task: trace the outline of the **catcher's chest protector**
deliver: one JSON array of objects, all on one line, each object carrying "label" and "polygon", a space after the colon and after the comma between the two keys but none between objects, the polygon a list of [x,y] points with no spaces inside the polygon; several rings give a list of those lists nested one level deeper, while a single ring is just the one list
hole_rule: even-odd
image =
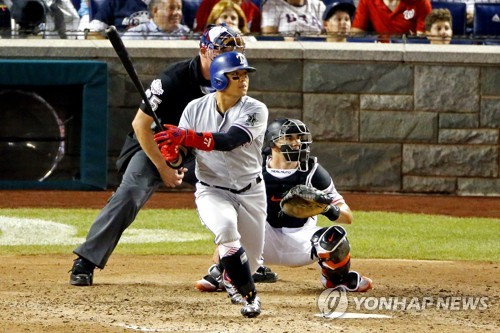
[{"label": "catcher's chest protector", "polygon": [[279,218],[278,215],[281,209],[280,202],[286,192],[290,190],[293,187],[300,184],[309,185],[313,174],[316,169],[316,158],[309,158],[309,170],[306,172],[297,171],[288,177],[282,178],[277,178],[267,172],[266,168],[263,168],[263,178],[266,185],[266,193],[268,206],[267,209],[267,220],[270,225],[276,228],[284,227],[295,228],[301,227],[309,220],[305,218],[296,218],[285,215]]}]

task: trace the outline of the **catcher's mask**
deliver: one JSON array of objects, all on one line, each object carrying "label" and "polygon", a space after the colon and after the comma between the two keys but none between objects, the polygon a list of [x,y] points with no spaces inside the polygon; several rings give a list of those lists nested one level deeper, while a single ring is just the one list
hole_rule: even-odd
[{"label": "catcher's mask", "polygon": [[[265,139],[267,144],[271,148],[278,147],[283,154],[286,160],[290,162],[294,162],[298,161],[299,165],[298,169],[301,171],[308,171],[308,161],[310,153],[310,145],[312,142],[312,136],[308,128],[304,123],[297,119],[280,118],[275,120],[268,126]],[[299,141],[299,146],[290,142],[293,136],[298,136],[296,137]],[[281,140],[287,143],[276,143]]]}]

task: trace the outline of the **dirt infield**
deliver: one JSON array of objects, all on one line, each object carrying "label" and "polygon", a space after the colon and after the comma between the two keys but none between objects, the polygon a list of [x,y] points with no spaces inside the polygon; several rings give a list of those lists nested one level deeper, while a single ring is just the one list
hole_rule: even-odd
[{"label": "dirt infield", "polygon": [[[500,272],[498,262],[472,262],[385,260],[352,259],[352,268],[374,279],[374,289],[362,295],[350,294],[348,312],[389,315],[384,319],[326,319],[314,316],[318,311],[316,301],[322,291],[318,279],[318,272],[314,265],[297,268],[272,266],[281,276],[276,284],[258,284],[263,304],[263,314],[256,319],[245,319],[239,313],[239,306],[231,305],[224,293],[207,294],[196,291],[193,286],[194,281],[203,275],[210,260],[210,256],[145,256],[113,255],[105,270],[96,270],[95,285],[91,287],[73,287],[68,283],[73,254],[56,256],[0,256],[0,332],[206,332],[403,332],[498,332],[500,320],[500,291],[498,287]],[[353,210],[384,210],[464,216],[500,217],[500,198],[464,198],[353,194],[344,195]],[[0,207],[78,207],[101,208],[111,192],[17,191],[0,191]],[[158,192],[145,208],[194,208],[192,193]],[[383,299],[400,303],[399,308],[378,308],[375,303]],[[474,310],[464,310],[464,302],[479,302]],[[362,296],[369,297],[365,307],[355,309]]]}]

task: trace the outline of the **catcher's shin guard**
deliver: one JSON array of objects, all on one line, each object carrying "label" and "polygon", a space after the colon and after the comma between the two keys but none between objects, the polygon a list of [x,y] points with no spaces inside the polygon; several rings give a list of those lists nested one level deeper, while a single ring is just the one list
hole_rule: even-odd
[{"label": "catcher's shin guard", "polygon": [[311,258],[317,257],[319,266],[320,266],[322,275],[325,279],[336,285],[342,283],[343,280],[349,272],[350,266],[350,246],[346,237],[347,233],[341,226],[332,226],[327,228],[323,228],[314,233],[311,239],[312,250],[311,253]]}]

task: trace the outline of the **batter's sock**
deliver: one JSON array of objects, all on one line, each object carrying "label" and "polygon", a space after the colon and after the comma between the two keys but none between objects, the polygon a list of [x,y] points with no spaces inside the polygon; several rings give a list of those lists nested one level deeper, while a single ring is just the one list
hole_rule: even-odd
[{"label": "batter's sock", "polygon": [[246,253],[243,248],[239,248],[236,252],[228,256],[226,256],[220,259],[220,263],[231,280],[233,284],[241,294],[244,298],[245,297],[250,303],[255,297],[256,292],[254,282],[251,275],[247,257]]}]

